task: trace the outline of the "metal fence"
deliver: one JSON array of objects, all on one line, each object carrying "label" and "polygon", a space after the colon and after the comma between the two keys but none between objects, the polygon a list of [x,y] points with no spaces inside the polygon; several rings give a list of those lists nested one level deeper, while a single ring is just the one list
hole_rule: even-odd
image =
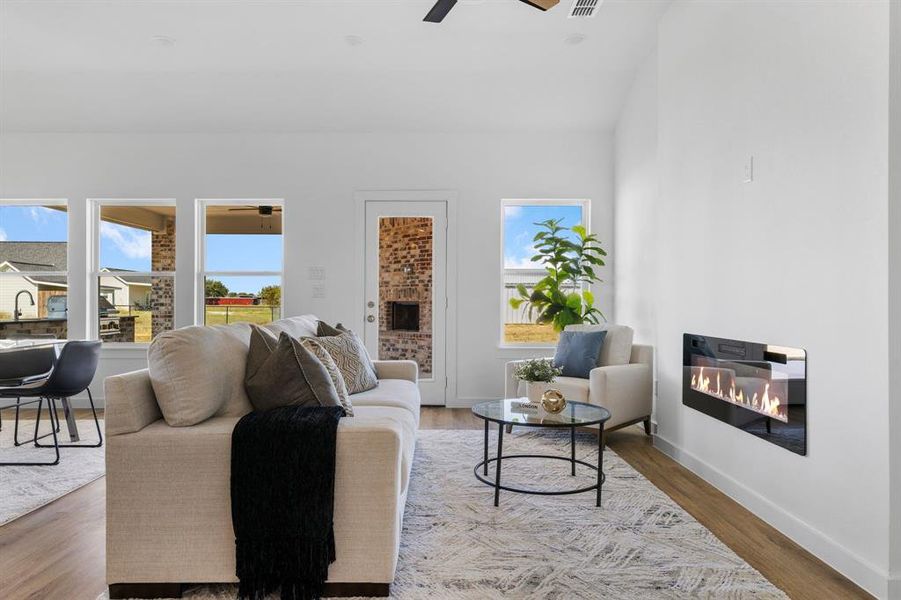
[{"label": "metal fence", "polygon": [[268,323],[279,319],[281,313],[279,305],[205,305],[205,323],[210,324],[227,324],[237,322]]},{"label": "metal fence", "polygon": [[[516,287],[522,283],[530,293],[536,283],[546,276],[547,272],[543,269],[504,269],[502,294],[504,323],[511,324],[519,324],[533,322],[528,319],[527,311],[522,308],[514,309],[510,306],[509,299],[521,297]],[[573,292],[578,288],[572,287]]]}]

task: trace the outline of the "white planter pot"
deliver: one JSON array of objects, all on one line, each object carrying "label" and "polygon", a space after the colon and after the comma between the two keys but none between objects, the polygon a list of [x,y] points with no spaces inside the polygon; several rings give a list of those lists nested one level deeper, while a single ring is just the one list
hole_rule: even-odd
[{"label": "white planter pot", "polygon": [[547,382],[527,382],[526,387],[527,398],[532,403],[538,404],[540,405],[544,392],[551,387],[551,384]]}]

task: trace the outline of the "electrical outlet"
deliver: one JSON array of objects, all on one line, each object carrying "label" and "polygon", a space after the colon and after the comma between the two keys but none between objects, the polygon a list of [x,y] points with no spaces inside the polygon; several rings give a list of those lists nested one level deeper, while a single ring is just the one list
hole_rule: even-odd
[{"label": "electrical outlet", "polygon": [[312,266],[308,268],[308,280],[314,281],[325,280],[325,268],[320,266]]},{"label": "electrical outlet", "polygon": [[312,298],[317,299],[323,299],[327,297],[326,288],[324,285],[313,285],[312,288]]}]

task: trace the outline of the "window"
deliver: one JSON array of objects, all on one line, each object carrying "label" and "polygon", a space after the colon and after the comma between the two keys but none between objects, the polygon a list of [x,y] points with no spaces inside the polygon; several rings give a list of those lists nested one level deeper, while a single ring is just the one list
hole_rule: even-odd
[{"label": "window", "polygon": [[202,229],[198,282],[202,295],[198,304],[198,322],[210,325],[244,322],[263,324],[279,319],[282,313],[283,257],[283,201],[261,199],[257,200],[203,200],[198,203]]},{"label": "window", "polygon": [[[534,238],[542,229],[539,223],[553,219],[560,221],[560,225],[567,228],[577,225],[589,224],[589,202],[585,200],[503,200],[502,205],[502,257],[501,310],[502,320],[501,345],[529,345],[533,346],[554,345],[559,337],[550,324],[538,324],[535,314],[530,315],[527,307],[514,308],[509,300],[520,297],[520,285],[530,294],[535,286],[547,274],[543,263],[531,261],[536,254]],[[578,285],[574,285],[571,291],[579,291]]]},{"label": "window", "polygon": [[100,200],[93,203],[95,232],[92,281],[96,288],[92,295],[97,301],[89,309],[97,315],[92,324],[94,337],[108,343],[149,343],[157,334],[174,328],[175,260],[175,206],[172,200]]},{"label": "window", "polygon": [[0,200],[0,339],[43,337],[67,338],[68,329],[68,263],[67,259],[68,219],[67,206],[65,200]]}]

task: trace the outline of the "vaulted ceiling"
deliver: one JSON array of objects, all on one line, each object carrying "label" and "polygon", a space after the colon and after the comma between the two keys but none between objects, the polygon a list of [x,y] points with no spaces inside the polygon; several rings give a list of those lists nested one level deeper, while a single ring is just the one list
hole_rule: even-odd
[{"label": "vaulted ceiling", "polygon": [[0,131],[111,131],[198,132],[608,130],[612,128],[636,68],[654,45],[657,20],[669,2],[664,0],[606,0],[592,19],[568,19],[569,0],[544,13],[515,0],[461,0],[441,25],[421,21],[434,0],[180,1],[3,1],[0,5]]}]

